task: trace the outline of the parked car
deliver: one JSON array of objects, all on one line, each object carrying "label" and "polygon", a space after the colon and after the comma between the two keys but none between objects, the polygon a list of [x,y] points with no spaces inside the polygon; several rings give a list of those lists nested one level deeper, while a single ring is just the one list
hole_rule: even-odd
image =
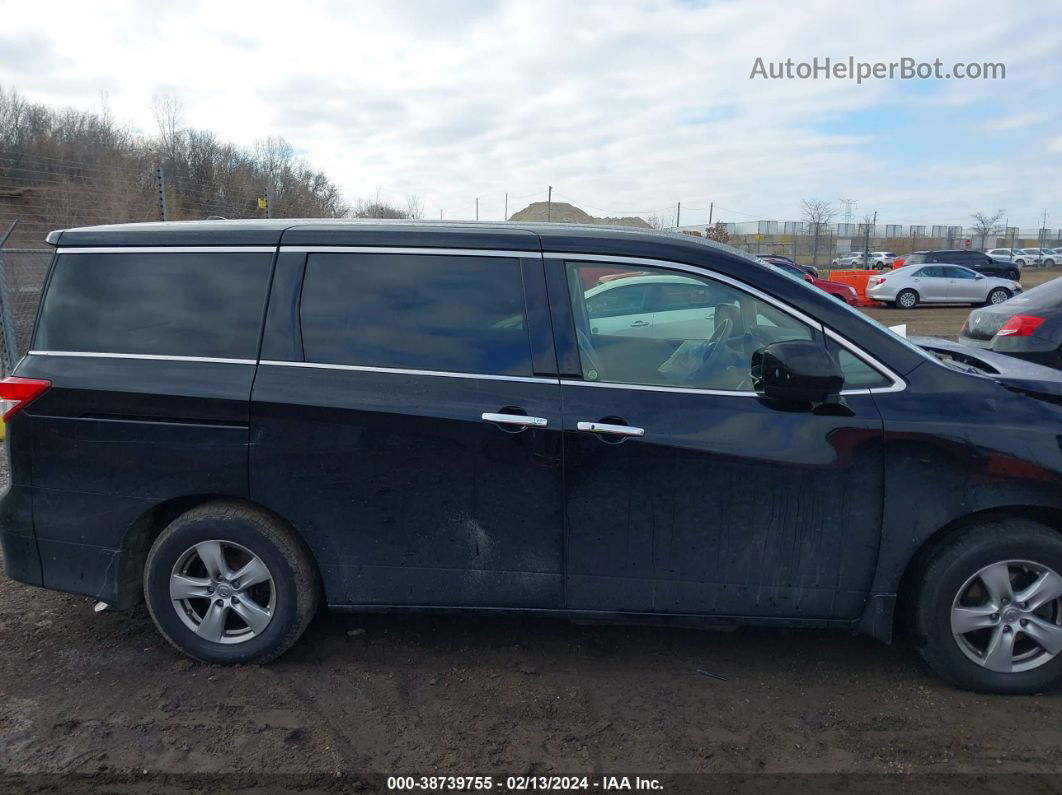
[{"label": "parked car", "polygon": [[769,263],[776,264],[785,264],[796,268],[816,278],[820,278],[820,272],[815,266],[803,264],[797,262],[791,258],[776,254],[758,254],[757,257]]},{"label": "parked car", "polygon": [[817,288],[850,305],[854,306],[858,304],[858,293],[849,285],[839,282],[814,277],[797,267],[791,266],[785,263],[771,262],[763,257],[759,257],[768,264],[795,278],[808,282]]},{"label": "parked car", "polygon": [[916,251],[905,258],[905,266],[938,263],[964,266],[986,276],[993,276],[1019,282],[1021,274],[1018,263],[997,261],[985,253],[967,250],[953,250]]},{"label": "parked car", "polygon": [[1021,358],[1043,365],[1062,369],[1062,279],[1052,279],[1002,304],[973,310],[961,327],[960,340],[967,345],[990,349],[995,352]]},{"label": "parked car", "polygon": [[869,261],[871,267],[876,270],[888,270],[892,269],[897,257],[896,253],[883,251],[870,252]]},{"label": "parked car", "polygon": [[839,255],[832,260],[831,265],[840,268],[851,268],[862,267],[864,263],[864,256],[863,252],[853,252],[845,254]]},{"label": "parked car", "polygon": [[984,276],[968,268],[954,265],[906,265],[885,275],[873,276],[868,280],[866,296],[874,300],[892,304],[898,308],[911,309],[922,303],[943,303],[1000,304],[1021,292],[1020,284],[1011,280]]},{"label": "parked car", "polygon": [[1019,266],[1023,266],[1028,263],[1022,256],[1019,249],[1005,248],[995,248],[984,252],[991,258],[1000,262],[1011,262]]},{"label": "parked car", "polygon": [[1020,250],[1025,254],[1031,258],[1030,261],[1043,267],[1054,267],[1060,259],[1053,249],[1030,248]]},{"label": "parked car", "polygon": [[[440,224],[263,220],[72,228],[48,235],[56,250],[30,350],[0,387],[10,461],[10,484],[0,503],[0,536],[8,575],[21,582],[87,595],[122,611],[143,600],[162,635],[186,654],[215,664],[263,662],[294,644],[321,603],[347,611],[501,611],[658,623],[834,627],[891,639],[901,599],[916,649],[936,672],[962,687],[1002,693],[1039,692],[1062,677],[1062,458],[1054,439],[1062,423],[1062,373],[1011,359],[1021,372],[975,367],[931,354],[804,282],[710,241],[626,229],[542,224]],[[715,304],[685,340],[594,330],[584,268],[667,276]]]},{"label": "parked car", "polygon": [[600,284],[585,291],[585,303],[592,334],[622,334],[626,336],[665,339],[693,338],[713,323],[714,308],[720,301],[709,286],[694,278],[682,275],[634,272],[624,279],[622,271],[603,278]]}]

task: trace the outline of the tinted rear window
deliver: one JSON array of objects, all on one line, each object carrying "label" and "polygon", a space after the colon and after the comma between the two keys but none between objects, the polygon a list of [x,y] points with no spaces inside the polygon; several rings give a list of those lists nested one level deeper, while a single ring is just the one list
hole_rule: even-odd
[{"label": "tinted rear window", "polygon": [[518,260],[506,258],[384,254],[321,254],[309,254],[301,302],[301,318],[305,360],[313,362],[410,369],[490,374],[531,375],[530,348],[524,317],[523,291]]},{"label": "tinted rear window", "polygon": [[165,355],[251,359],[256,358],[272,262],[271,253],[141,253],[63,254],[58,257],[48,287],[33,345],[36,350]]},{"label": "tinted rear window", "polygon": [[920,264],[926,261],[926,255],[923,253],[912,253],[906,257],[906,264],[909,265]]}]

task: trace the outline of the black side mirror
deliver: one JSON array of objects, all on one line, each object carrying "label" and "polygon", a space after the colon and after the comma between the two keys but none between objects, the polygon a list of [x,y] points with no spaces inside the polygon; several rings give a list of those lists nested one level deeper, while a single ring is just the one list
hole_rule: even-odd
[{"label": "black side mirror", "polygon": [[822,403],[837,397],[843,388],[844,378],[839,365],[823,346],[810,341],[784,341],[770,344],[753,353],[751,364],[751,374],[755,391],[763,397],[780,401]]}]

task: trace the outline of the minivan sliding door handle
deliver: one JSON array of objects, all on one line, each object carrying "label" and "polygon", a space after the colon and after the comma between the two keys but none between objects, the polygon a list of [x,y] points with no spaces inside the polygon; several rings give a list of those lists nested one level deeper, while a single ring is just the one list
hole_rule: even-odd
[{"label": "minivan sliding door handle", "polygon": [[499,424],[526,427],[545,427],[549,424],[547,418],[513,414],[493,413],[484,412],[481,416],[481,420]]},{"label": "minivan sliding door handle", "polygon": [[581,421],[577,423],[577,430],[600,434],[609,434],[621,436],[642,437],[646,431],[642,428],[624,425],[595,422]]}]

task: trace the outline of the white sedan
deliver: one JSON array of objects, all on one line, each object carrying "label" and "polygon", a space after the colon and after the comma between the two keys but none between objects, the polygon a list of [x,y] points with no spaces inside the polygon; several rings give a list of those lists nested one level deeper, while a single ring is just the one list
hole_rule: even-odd
[{"label": "white sedan", "polygon": [[906,266],[892,271],[885,275],[870,277],[865,294],[870,299],[892,304],[899,308],[910,309],[922,303],[1000,304],[1022,291],[1021,285],[1008,279],[986,276],[964,267],[944,264]]},{"label": "white sedan", "polygon": [[715,306],[725,299],[708,285],[694,278],[672,275],[633,274],[601,283],[585,291],[586,306],[592,333],[612,336],[645,337],[664,339],[699,339],[712,330]]}]

